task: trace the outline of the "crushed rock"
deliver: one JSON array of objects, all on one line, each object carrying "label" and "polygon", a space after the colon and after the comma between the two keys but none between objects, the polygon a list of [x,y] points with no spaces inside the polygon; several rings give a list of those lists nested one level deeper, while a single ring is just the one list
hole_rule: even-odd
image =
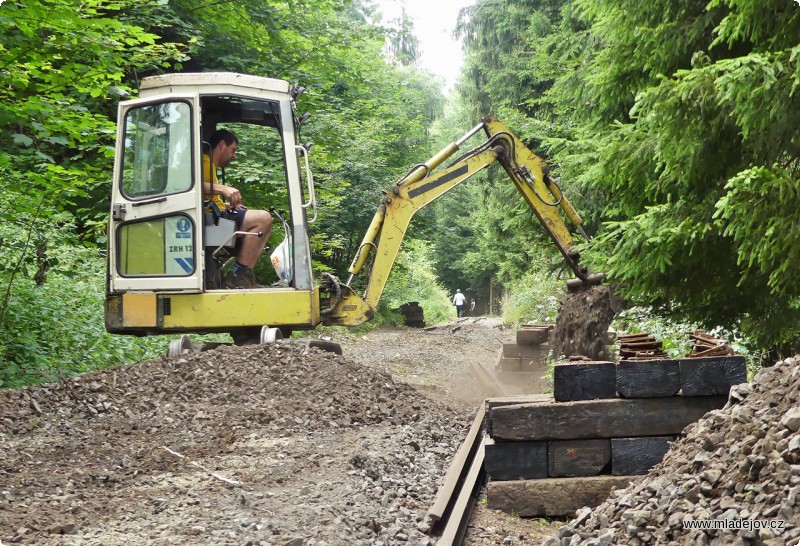
[{"label": "crushed rock", "polygon": [[86,374],[60,383],[0,391],[0,542],[8,544],[83,545],[215,544],[300,546],[347,545],[434,544],[425,532],[424,518],[451,459],[464,437],[471,418],[425,396],[387,374],[355,364],[346,357],[293,345],[230,347]]},{"label": "crushed rock", "polygon": [[[755,545],[772,546],[800,544],[800,390],[800,356],[780,362],[759,372],[752,383],[735,386],[725,407],[711,412],[684,430],[684,437],[675,442],[663,460],[644,479],[614,493],[596,509],[583,508],[571,522],[560,529],[558,535],[545,541],[546,546],[604,545],[623,544],[634,546],[649,544],[680,545]],[[721,530],[688,529],[687,522],[710,521],[730,521],[730,528],[750,521],[750,528]],[[755,521],[764,527],[755,528]]]}]

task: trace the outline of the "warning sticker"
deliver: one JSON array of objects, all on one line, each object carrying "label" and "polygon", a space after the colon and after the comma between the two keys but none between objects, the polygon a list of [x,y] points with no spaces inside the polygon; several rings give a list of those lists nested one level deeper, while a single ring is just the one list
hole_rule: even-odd
[{"label": "warning sticker", "polygon": [[165,219],[165,234],[166,274],[171,275],[188,275],[192,274],[195,268],[194,259],[194,231],[192,222],[188,217],[182,216],[179,216]]}]

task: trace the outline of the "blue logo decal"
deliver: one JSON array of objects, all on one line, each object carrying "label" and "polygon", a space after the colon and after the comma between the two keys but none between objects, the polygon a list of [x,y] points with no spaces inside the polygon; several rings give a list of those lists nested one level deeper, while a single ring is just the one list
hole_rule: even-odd
[{"label": "blue logo decal", "polygon": [[192,239],[191,229],[192,225],[190,220],[186,218],[179,218],[176,223],[176,227],[178,231],[174,234],[176,239]]},{"label": "blue logo decal", "polygon": [[176,261],[181,268],[187,273],[191,273],[194,269],[193,258],[175,258]]}]

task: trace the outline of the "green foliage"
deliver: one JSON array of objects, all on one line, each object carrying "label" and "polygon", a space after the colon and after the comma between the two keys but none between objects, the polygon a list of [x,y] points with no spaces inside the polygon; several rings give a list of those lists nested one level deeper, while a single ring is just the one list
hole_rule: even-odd
[{"label": "green foliage", "polygon": [[[311,155],[321,213],[311,236],[317,270],[342,270],[354,250],[380,198],[379,189],[429,153],[426,127],[442,108],[441,83],[412,68],[390,65],[381,56],[386,31],[374,21],[374,9],[357,0],[292,1],[262,0],[198,3],[179,0],[92,0],[78,4],[69,0],[8,0],[0,4],[0,171],[5,181],[0,208],[0,279],[4,296],[0,309],[3,383],[50,379],[60,366],[68,373],[133,360],[164,351],[164,337],[142,340],[107,335],[103,330],[102,295],[105,278],[102,265],[117,101],[135,95],[136,82],[141,76],[172,70],[212,70],[237,71],[285,79],[308,88],[300,103],[315,115],[303,128],[302,138],[316,144]],[[240,128],[242,139],[252,143],[229,173],[240,184],[249,203],[256,207],[285,206],[285,188],[274,183],[282,177],[282,167],[266,162],[256,146],[262,140]],[[52,317],[72,314],[81,322],[58,321]],[[420,233],[433,221],[420,215]],[[276,229],[271,246],[280,242],[281,232]]]},{"label": "green foliage", "polygon": [[13,205],[0,211],[0,218],[11,221],[36,216],[44,220],[65,210],[75,214],[83,214],[86,203],[105,193],[101,187],[108,178],[114,125],[107,115],[129,90],[124,80],[125,70],[165,65],[181,56],[176,44],[159,43],[156,36],[115,17],[135,2],[94,0],[80,5],[66,0],[58,1],[21,0],[5,2],[0,8],[0,64],[3,80],[0,90],[0,170],[6,183],[4,201]]},{"label": "green foliage", "polygon": [[[139,341],[109,334],[105,331],[103,314],[105,267],[104,258],[91,249],[78,244],[68,234],[73,231],[69,225],[63,225],[60,230],[53,226],[45,226],[39,232],[36,275],[23,266],[17,270],[8,266],[0,272],[0,279],[6,288],[0,343],[0,386],[5,387],[56,380],[62,375],[70,375],[101,367],[133,362],[163,354],[168,346],[162,337]],[[24,251],[26,232],[4,224],[0,230],[3,242],[3,255],[14,263]],[[49,240],[57,243],[49,246],[40,243]],[[55,231],[60,231],[60,240],[55,239]],[[12,274],[17,277],[11,282]]]},{"label": "green foliage", "polygon": [[[103,327],[103,310],[102,273],[79,279],[55,273],[42,287],[36,287],[31,279],[22,279],[16,283],[14,297],[6,310],[6,325],[3,330],[3,343],[0,355],[0,386],[5,387],[57,380],[62,374],[67,376],[98,368],[133,362],[165,354],[167,345],[162,337],[139,341],[108,334]],[[96,263],[102,269],[103,264]]]},{"label": "green foliage", "polygon": [[397,309],[404,303],[417,301],[423,309],[426,324],[434,324],[451,321],[454,317],[454,308],[451,297],[441,284],[434,268],[432,259],[433,249],[430,244],[418,239],[409,238],[403,244],[389,278],[387,285],[379,305],[379,309]]},{"label": "green foliage", "polygon": [[[474,187],[481,184],[484,174],[478,174],[467,182],[457,187],[429,206],[435,212],[436,224],[434,243],[435,250],[434,257],[435,267],[443,283],[453,292],[458,288],[464,289],[466,293],[479,293],[488,283],[491,268],[486,263],[480,263],[475,267],[467,267],[464,261],[468,252],[475,249],[479,241],[473,221],[473,214],[477,214],[476,207],[473,201]],[[467,104],[459,95],[455,95],[455,99],[451,98],[443,116],[435,122],[431,128],[431,133],[439,148],[443,148],[448,144],[460,138],[475,122],[467,108]],[[475,146],[479,136],[467,142],[465,146]]]},{"label": "green foliage", "polygon": [[[436,267],[444,283],[452,292],[458,287],[476,296],[477,306],[481,311],[498,309],[503,288],[514,290],[517,282],[531,271],[555,271],[564,266],[563,261],[544,230],[507,175],[499,166],[493,166],[470,179],[435,203],[437,226],[435,238],[436,254]],[[435,125],[432,132],[442,146],[459,138],[478,121],[471,115],[466,98],[456,97],[448,106],[444,118]],[[512,125],[516,134],[525,137],[530,129],[527,119],[518,115],[508,118],[519,124]],[[464,150],[480,145],[483,134],[478,134],[463,145]]]},{"label": "green foliage", "polygon": [[557,28],[559,16],[558,7],[561,2],[557,0],[508,0],[500,3],[490,0],[479,0],[472,6],[467,8],[460,20],[456,31],[464,37],[468,55],[464,73],[465,84],[461,88],[477,105],[482,113],[498,113],[499,107],[514,105],[529,113],[536,108],[535,100],[542,91],[550,87],[552,80],[560,68],[548,59],[549,38]]},{"label": "green foliage", "polygon": [[413,21],[408,15],[404,6],[401,6],[401,16],[392,20],[387,33],[387,45],[391,57],[397,63],[402,66],[415,65],[419,58],[419,40],[414,33],[413,25]]},{"label": "green foliage", "polygon": [[[36,249],[59,247],[61,237],[58,227],[75,226],[78,234],[90,242],[104,240],[98,220],[107,213],[103,201],[111,168],[114,122],[106,116],[129,90],[124,81],[125,70],[163,65],[181,56],[176,44],[158,43],[157,37],[124,20],[122,14],[135,2],[95,0],[79,5],[71,1],[6,1],[0,8],[0,64],[3,84],[0,88],[0,173],[5,181],[0,202],[0,219],[9,227],[0,250],[3,254],[5,299],[0,310],[0,316],[5,317],[16,296],[14,282],[25,267],[43,268],[42,260],[35,255]],[[42,285],[44,277],[35,281]],[[0,328],[8,325],[0,321]]]},{"label": "green foliage", "polygon": [[611,327],[620,334],[648,333],[663,342],[663,348],[672,359],[682,357],[690,353],[691,346],[688,334],[698,328],[698,325],[683,321],[679,319],[667,317],[664,310],[641,307],[631,307],[620,312],[615,318]]},{"label": "green foliage", "polygon": [[[134,340],[105,335],[102,325],[103,253],[116,102],[134,94],[139,76],[172,70],[226,70],[283,78],[307,88],[298,105],[313,114],[300,138],[314,143],[311,156],[320,211],[311,235],[316,269],[344,273],[384,191],[412,167],[464,133],[484,114],[496,114],[551,165],[553,175],[584,217],[595,241],[581,251],[592,269],[606,272],[629,300],[651,311],[635,318],[651,328],[649,315],[666,315],[676,324],[736,332],[736,339],[787,352],[800,320],[800,244],[797,128],[800,122],[800,9],[791,0],[669,0],[659,3],[634,3],[617,0],[479,0],[464,13],[459,27],[468,49],[458,97],[445,112],[440,80],[413,67],[414,38],[407,24],[393,34],[377,22],[374,6],[358,0],[252,0],[198,3],[185,0],[5,0],[0,6],[0,171],[5,181],[0,202],[0,335],[0,380],[7,384],[52,378],[60,367],[70,372],[137,359],[164,350],[164,339]],[[381,317],[394,320],[388,310],[408,301],[421,301],[430,322],[452,318],[451,293],[458,287],[477,296],[482,309],[489,296],[507,291],[505,313],[513,321],[550,319],[561,259],[504,174],[492,168],[419,213],[399,258],[380,306]],[[255,207],[282,206],[281,171],[250,147],[230,171]],[[383,59],[388,34],[401,62]]]},{"label": "green foliage", "polygon": [[503,298],[502,307],[502,316],[504,324],[513,324],[518,325],[526,323],[551,324],[555,323],[561,300],[564,296],[566,286],[563,279],[542,270],[532,270],[508,288]]},{"label": "green foliage", "polygon": [[[617,315],[610,327],[620,334],[640,333],[647,332],[663,342],[663,348],[671,358],[680,358],[690,354],[692,346],[689,334],[700,328],[698,324],[670,315],[668,309],[657,309],[645,307],[631,307],[624,310]],[[767,355],[764,350],[752,350],[750,340],[743,338],[739,332],[718,327],[706,333],[728,341],[736,354],[745,356],[749,380],[763,365],[768,364]]]},{"label": "green foliage", "polygon": [[[637,17],[598,10],[593,28],[607,39],[602,52],[588,64],[595,68],[602,63],[630,66],[642,55],[661,61],[647,64],[640,63],[625,95],[632,100],[628,122],[610,125],[602,142],[591,151],[599,166],[586,183],[616,197],[604,210],[610,220],[596,243],[595,263],[626,284],[627,294],[644,303],[662,304],[706,326],[739,327],[764,345],[785,342],[795,336],[796,303],[800,289],[791,279],[800,257],[791,234],[796,229],[795,210],[799,203],[795,176],[797,148],[793,142],[797,121],[797,43],[785,38],[789,28],[799,37],[797,9],[768,13],[741,2],[711,2],[709,11],[673,2],[663,18],[643,7],[642,16],[655,17],[659,29],[672,28],[677,20],[684,32],[663,34],[662,42],[628,42],[624,48],[619,37]],[[621,101],[620,77],[614,75],[595,88],[596,95],[616,104]],[[596,121],[613,121],[601,108],[593,111]],[[678,44],[688,39],[692,50]],[[778,20],[781,30],[773,35]],[[784,325],[775,318],[783,314]]]},{"label": "green foliage", "polygon": [[[323,106],[315,112],[308,124],[308,136],[315,144],[311,158],[318,187],[329,192],[320,200],[321,218],[312,229],[328,238],[331,259],[328,264],[341,274],[345,270],[356,251],[382,197],[382,192],[387,190],[415,165],[427,159],[432,153],[426,128],[442,107],[441,87],[437,87],[422,73],[412,68],[400,67],[376,68],[370,79],[370,87],[347,90],[353,99],[346,108],[335,104]],[[425,210],[414,218],[414,235],[421,236],[433,221]]]},{"label": "green foliage", "polygon": [[[511,0],[502,2],[478,0],[462,17],[459,27],[467,45],[467,57],[459,88],[464,102],[458,114],[464,128],[477,119],[476,113],[497,115],[534,151],[550,162],[552,174],[558,179],[563,166],[549,160],[545,146],[563,139],[574,131],[572,124],[563,123],[559,116],[563,107],[547,94],[558,76],[568,72],[574,61],[557,57],[555,52],[569,49],[567,44],[579,41],[574,36],[561,31],[562,18],[560,1]],[[492,169],[471,182],[441,208],[440,232],[444,234],[436,243],[444,250],[449,246],[459,250],[458,254],[442,252],[442,257],[455,256],[450,270],[439,266],[444,278],[464,278],[471,288],[480,290],[484,298],[502,293],[503,289],[518,293],[518,283],[534,271],[555,271],[564,267],[563,261],[537,219],[501,169]],[[595,215],[584,205],[594,196],[589,192],[576,192],[572,179],[561,176],[558,183],[588,221]]]},{"label": "green foliage", "polygon": [[0,385],[53,379],[61,371],[71,373],[142,357],[146,352],[132,347],[131,341],[119,342],[104,332],[102,310],[104,271],[97,246],[105,242],[103,223],[108,207],[105,201],[113,156],[114,113],[117,101],[131,92],[126,77],[134,71],[165,67],[182,58],[180,45],[166,42],[127,19],[129,11],[162,5],[158,0],[93,0],[79,4],[66,0],[9,0],[0,5],[0,173],[4,180],[0,202],[0,286],[3,296],[0,306]]},{"label": "green foliage", "polygon": [[[800,218],[797,214],[797,206],[800,202],[800,183],[796,178],[796,174],[776,164],[772,169],[762,166],[744,170],[731,178],[725,186],[726,193],[716,204],[717,212],[714,217],[724,220],[723,235],[732,237],[736,247],[738,265],[744,269],[744,276],[739,282],[747,282],[748,273],[761,271],[768,273],[766,281],[772,291],[800,295],[800,246],[797,241],[800,236]],[[755,209],[759,214],[752,214]]]},{"label": "green foliage", "polygon": [[[616,0],[507,0],[499,3],[478,1],[464,25],[470,55],[463,88],[474,106],[493,109],[525,130],[526,137],[543,148],[563,187],[588,222],[589,232],[597,235],[591,248],[584,249],[584,256],[593,269],[607,272],[628,299],[709,329],[719,326],[740,332],[753,344],[784,348],[796,337],[800,291],[797,281],[798,254],[796,210],[800,204],[797,183],[800,63],[800,8],[787,0],[754,3],[746,0],[674,0],[658,3],[633,3]],[[515,70],[515,54],[527,70]]]}]

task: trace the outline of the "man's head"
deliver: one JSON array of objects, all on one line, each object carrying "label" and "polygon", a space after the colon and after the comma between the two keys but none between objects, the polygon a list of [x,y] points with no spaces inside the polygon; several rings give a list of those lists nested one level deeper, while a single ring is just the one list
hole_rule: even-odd
[{"label": "man's head", "polygon": [[462,291],[459,289],[457,289],[456,292],[459,293]]},{"label": "man's head", "polygon": [[235,157],[238,146],[238,139],[234,133],[226,129],[219,129],[210,136],[209,143],[213,152],[213,161],[216,167],[226,167]]}]

